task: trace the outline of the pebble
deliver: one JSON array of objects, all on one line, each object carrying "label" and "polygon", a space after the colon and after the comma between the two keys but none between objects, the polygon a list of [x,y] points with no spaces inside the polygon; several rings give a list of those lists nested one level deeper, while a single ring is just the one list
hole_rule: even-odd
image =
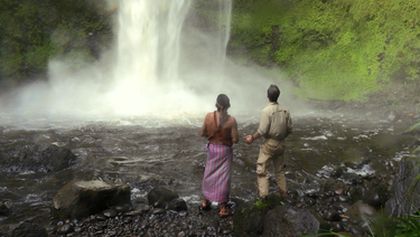
[{"label": "pebble", "polygon": [[165,213],[165,210],[163,209],[157,208],[159,209],[154,209],[152,213],[155,215],[157,215]]},{"label": "pebble", "polygon": [[103,215],[106,217],[111,218],[115,217],[116,215],[117,217],[117,211],[113,209],[108,210],[104,211]]},{"label": "pebble", "polygon": [[71,227],[71,225],[67,223],[68,224],[65,224],[57,228],[57,234],[63,235],[66,234],[73,232],[74,229],[72,225]]},{"label": "pebble", "polygon": [[110,230],[112,231],[108,231],[107,235],[110,236],[116,236],[117,234],[118,233],[114,230]]},{"label": "pebble", "polygon": [[95,218],[96,220],[103,221],[107,219],[104,215],[97,215]]}]

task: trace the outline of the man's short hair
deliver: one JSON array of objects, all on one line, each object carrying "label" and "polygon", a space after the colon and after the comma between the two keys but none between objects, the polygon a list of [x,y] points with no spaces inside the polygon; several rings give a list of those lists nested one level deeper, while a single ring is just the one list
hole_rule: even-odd
[{"label": "man's short hair", "polygon": [[267,97],[269,98],[270,102],[277,102],[279,95],[280,97],[280,92],[279,88],[275,85],[271,84],[267,91]]}]

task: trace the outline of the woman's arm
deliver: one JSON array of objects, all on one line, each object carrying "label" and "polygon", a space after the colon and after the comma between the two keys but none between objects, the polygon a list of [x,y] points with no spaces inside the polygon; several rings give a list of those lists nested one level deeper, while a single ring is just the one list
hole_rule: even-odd
[{"label": "woman's arm", "polygon": [[233,119],[233,126],[231,131],[232,143],[236,144],[236,142],[237,144],[239,140],[239,136],[237,123],[235,119]]},{"label": "woman's arm", "polygon": [[203,125],[201,129],[200,136],[204,137],[208,137],[207,121],[207,119],[208,115],[207,114],[204,120]]}]

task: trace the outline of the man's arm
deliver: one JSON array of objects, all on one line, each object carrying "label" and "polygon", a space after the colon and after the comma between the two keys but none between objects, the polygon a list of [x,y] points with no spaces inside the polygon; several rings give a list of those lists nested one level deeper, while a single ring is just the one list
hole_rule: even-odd
[{"label": "man's arm", "polygon": [[287,125],[287,132],[286,136],[290,135],[293,131],[293,127],[292,120],[291,116],[289,112],[287,112],[287,121],[286,119]]},{"label": "man's arm", "polygon": [[259,126],[256,132],[252,135],[248,135],[245,137],[245,141],[247,144],[251,144],[252,143],[256,140],[268,133],[270,125],[270,119],[268,115],[268,114],[263,111],[261,115],[260,120]]},{"label": "man's arm", "polygon": [[259,138],[260,137],[265,135],[268,134],[270,126],[270,118],[267,112],[263,110],[263,112],[261,113],[259,126],[257,130],[254,134],[253,136],[255,136],[254,140]]}]

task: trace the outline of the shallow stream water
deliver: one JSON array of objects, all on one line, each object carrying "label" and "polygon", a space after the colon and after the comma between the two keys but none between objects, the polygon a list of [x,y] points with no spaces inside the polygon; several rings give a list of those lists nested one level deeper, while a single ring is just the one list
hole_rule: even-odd
[{"label": "shallow stream water", "polygon": [[[45,223],[49,221],[52,198],[59,188],[72,179],[85,180],[90,179],[117,180],[129,183],[132,189],[132,200],[142,199],[152,187],[162,185],[174,190],[192,206],[200,200],[200,187],[206,156],[206,140],[198,136],[201,121],[194,120],[162,126],[158,120],[142,121],[127,120],[116,122],[96,122],[65,126],[65,122],[49,127],[39,125],[37,129],[25,129],[6,125],[0,128],[0,152],[9,156],[28,156],[53,144],[59,146],[69,148],[77,157],[77,162],[69,168],[55,173],[46,173],[36,167],[21,169],[9,165],[1,168],[0,187],[0,201],[11,203],[11,214],[7,217],[0,217],[0,231],[7,231],[20,221],[29,220]],[[328,173],[329,166],[347,163],[359,163],[367,160],[366,165],[357,170],[347,170],[361,176],[365,175],[386,174],[390,172],[390,168],[402,157],[408,155],[408,150],[411,140],[401,134],[402,123],[390,123],[386,121],[372,122],[348,119],[344,116],[336,116],[321,119],[318,115],[294,118],[294,132],[287,140],[286,164],[287,176],[291,184],[301,183],[303,174],[321,178]],[[256,197],[254,164],[258,154],[258,144],[248,145],[241,142],[234,147],[234,155],[231,196],[245,200],[252,200]],[[240,124],[240,136],[256,131],[257,125],[255,119]]]}]

